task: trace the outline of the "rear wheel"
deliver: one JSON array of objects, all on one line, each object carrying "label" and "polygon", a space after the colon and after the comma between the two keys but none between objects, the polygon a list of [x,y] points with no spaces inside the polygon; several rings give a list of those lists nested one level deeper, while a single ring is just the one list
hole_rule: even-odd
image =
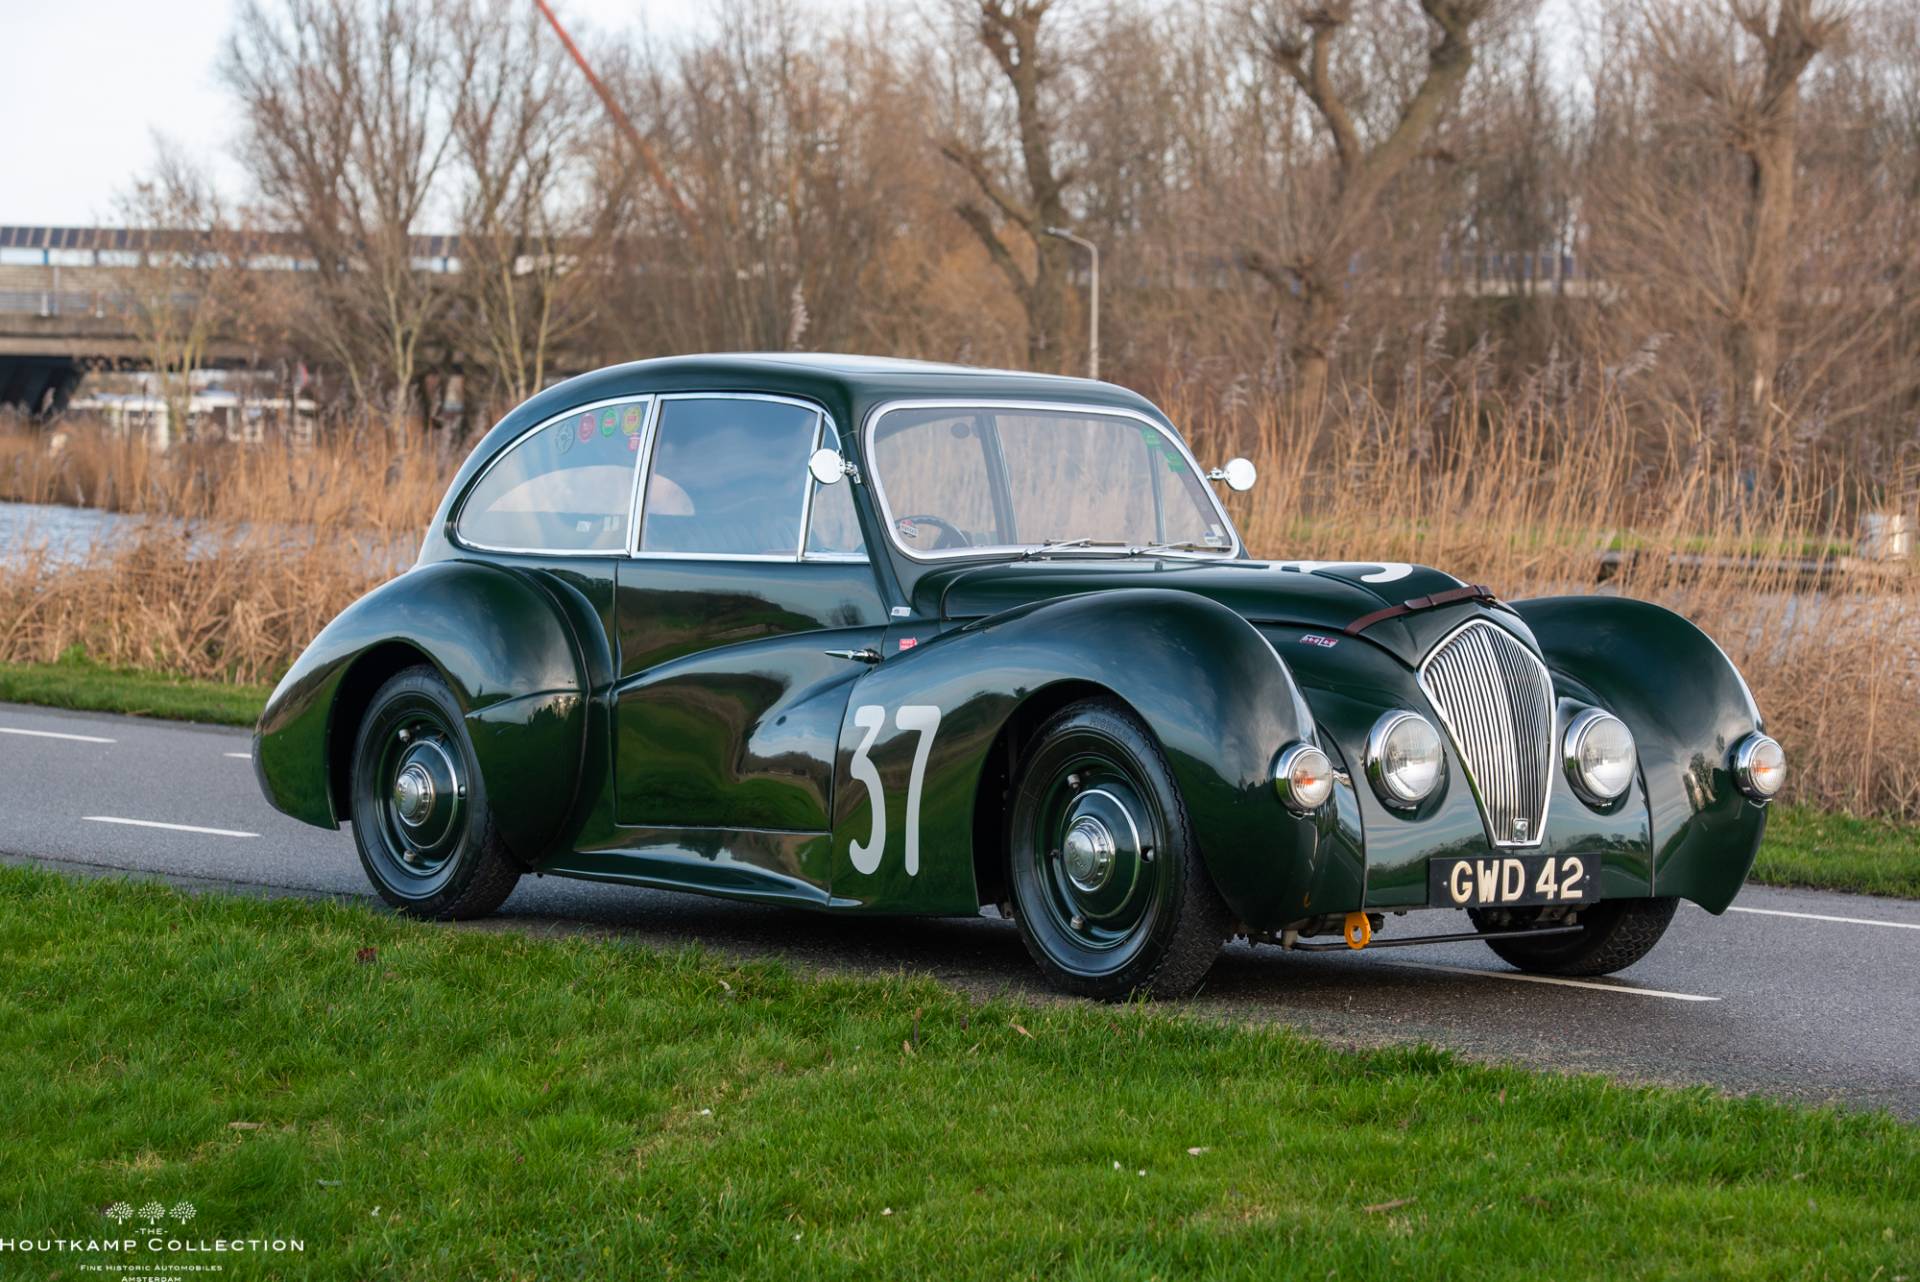
[{"label": "rear wheel", "polygon": [[1109,700],[1091,700],[1068,706],[1040,727],[1021,773],[1010,814],[1008,883],[1022,939],[1041,970],[1054,985],[1077,995],[1112,1001],[1134,995],[1184,997],[1200,984],[1230,932],[1232,917],[1205,870],[1169,766],[1150,732],[1128,708]]},{"label": "rear wheel", "polygon": [[352,756],[351,811],[353,833],[363,867],[382,898],[407,915],[442,920],[478,917],[495,911],[510,894],[522,873],[493,824],[458,702],[434,669],[422,664],[395,675],[376,692],[362,719]]},{"label": "rear wheel", "polygon": [[[1514,938],[1485,940],[1494,954],[1525,972],[1562,976],[1599,976],[1619,971],[1641,960],[1662,937],[1676,911],[1678,900],[1671,898],[1606,900],[1579,913],[1580,933],[1551,935],[1535,940]],[[1483,931],[1525,929],[1537,915],[1504,910],[1497,915],[1481,910],[1468,910],[1477,929]]]}]

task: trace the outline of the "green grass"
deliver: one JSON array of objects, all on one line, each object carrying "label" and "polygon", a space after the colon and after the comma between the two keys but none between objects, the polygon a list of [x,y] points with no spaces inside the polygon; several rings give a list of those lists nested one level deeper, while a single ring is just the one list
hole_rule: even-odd
[{"label": "green grass", "polygon": [[[1752,876],[1761,883],[1920,899],[1920,825],[1873,819],[1858,819],[1802,807],[1777,806],[1769,822],[1768,836]],[[272,687],[187,679],[148,671],[102,667],[75,653],[53,664],[0,664],[0,702],[13,702],[251,727],[257,720]]]},{"label": "green grass", "polygon": [[1920,825],[1884,819],[1864,819],[1801,807],[1776,807],[1769,817],[1766,838],[1752,874],[1755,880],[1767,883],[1920,899]]},{"label": "green grass", "polygon": [[193,679],[149,671],[101,666],[75,651],[52,664],[0,664],[0,701],[250,727],[256,722],[272,687]]},{"label": "green grass", "polygon": [[[303,1256],[227,1255],[228,1276],[930,1278],[1360,1277],[1899,1277],[1920,1274],[1920,1131],[1889,1118],[1468,1064],[1429,1048],[1351,1054],[1281,1031],[1222,1025],[1169,1009],[979,1003],[924,980],[800,979],[780,967],[578,939],[412,925],[353,905],[183,895],[160,887],[0,869],[0,1237],[104,1236],[110,1204],[195,1205],[190,1238],[301,1238]],[[77,1277],[82,1255],[31,1262],[0,1256],[0,1274],[39,1263]]]}]

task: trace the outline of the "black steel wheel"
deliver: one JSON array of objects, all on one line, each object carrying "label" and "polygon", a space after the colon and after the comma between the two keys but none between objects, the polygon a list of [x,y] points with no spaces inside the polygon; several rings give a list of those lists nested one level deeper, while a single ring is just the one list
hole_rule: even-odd
[{"label": "black steel wheel", "polygon": [[1029,952],[1050,982],[1070,993],[1103,1000],[1186,996],[1200,984],[1229,934],[1232,918],[1205,870],[1180,793],[1157,741],[1127,707],[1111,700],[1087,700],[1062,709],[1039,728],[1026,755],[1009,815],[1008,878],[1017,924]]},{"label": "black steel wheel", "polygon": [[[1580,933],[1551,935],[1535,940],[1511,937],[1484,941],[1499,958],[1525,972],[1570,977],[1591,977],[1617,972],[1641,960],[1660,940],[1675,914],[1678,900],[1672,898],[1604,900],[1579,912]],[[1478,931],[1523,929],[1536,923],[1539,911],[1469,909],[1469,916]]]},{"label": "black steel wheel", "polygon": [[362,718],[352,755],[351,820],[359,857],[373,885],[387,902],[408,915],[443,920],[484,916],[501,906],[522,872],[494,828],[457,700],[436,672],[424,664],[397,673],[377,691]]}]

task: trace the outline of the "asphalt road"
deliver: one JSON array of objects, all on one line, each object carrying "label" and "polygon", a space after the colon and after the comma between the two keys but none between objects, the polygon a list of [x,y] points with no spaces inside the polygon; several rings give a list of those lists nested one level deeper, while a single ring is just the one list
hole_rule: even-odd
[{"label": "asphalt road", "polygon": [[[1346,1044],[1428,1041],[1482,1058],[1875,1107],[1920,1119],[1920,902],[1753,887],[1721,918],[1684,904],[1667,936],[1648,958],[1616,978],[1573,982],[1521,977],[1476,943],[1363,953],[1289,954],[1237,945],[1225,953],[1194,1007],[1229,1018],[1282,1022]],[[372,897],[348,833],[312,829],[272,812],[256,790],[243,731],[0,704],[0,857],[78,874],[153,874],[179,885],[270,894]],[[610,931],[659,945],[695,941],[731,953],[772,954],[804,967],[927,973],[975,991],[1046,997],[1012,926],[992,918],[898,922],[852,919],[563,879],[527,877],[495,921],[534,931]],[[1435,914],[1389,920],[1389,933],[1461,929]]]}]

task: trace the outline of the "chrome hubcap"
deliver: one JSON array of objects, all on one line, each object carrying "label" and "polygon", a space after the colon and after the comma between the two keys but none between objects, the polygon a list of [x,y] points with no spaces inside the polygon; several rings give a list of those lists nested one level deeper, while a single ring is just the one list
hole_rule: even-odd
[{"label": "chrome hubcap", "polygon": [[1084,892],[1095,892],[1102,888],[1112,876],[1116,852],[1113,834],[1100,819],[1090,815],[1081,815],[1073,821],[1063,841],[1062,849],[1066,872],[1074,886]]},{"label": "chrome hubcap", "polygon": [[432,778],[424,766],[417,762],[411,762],[401,772],[394,784],[393,795],[394,806],[402,821],[412,827],[417,827],[424,823],[431,811],[435,800],[436,792]]},{"label": "chrome hubcap", "polygon": [[1083,772],[1062,780],[1065,786],[1051,858],[1056,909],[1060,922],[1091,946],[1110,947],[1123,941],[1146,906],[1144,867],[1151,862],[1150,845],[1142,839],[1132,788],[1118,780],[1098,782]]},{"label": "chrome hubcap", "polygon": [[395,736],[397,748],[388,793],[394,835],[398,838],[396,855],[414,873],[422,875],[442,867],[456,845],[461,828],[465,788],[454,757],[440,738],[415,727],[412,731],[404,729]]}]

